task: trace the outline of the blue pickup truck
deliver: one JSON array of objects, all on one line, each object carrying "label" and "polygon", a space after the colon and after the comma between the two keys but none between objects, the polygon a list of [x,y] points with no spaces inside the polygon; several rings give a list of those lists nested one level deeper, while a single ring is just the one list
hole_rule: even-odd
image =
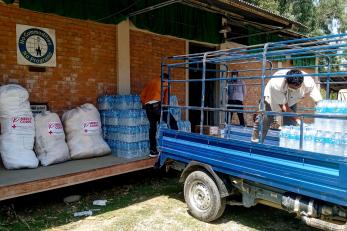
[{"label": "blue pickup truck", "polygon": [[[346,83],[346,34],[330,36],[300,39],[232,49],[195,54],[167,57],[162,62],[162,71],[169,74],[169,80],[162,80],[162,87],[168,87],[170,96],[178,84],[200,82],[200,87],[193,93],[201,96],[201,105],[162,105],[162,111],[175,109],[180,110],[188,117],[188,113],[200,113],[200,119],[196,133],[171,129],[166,125],[160,127],[158,134],[158,145],[160,149],[159,164],[163,166],[181,171],[181,180],[184,184],[184,197],[190,211],[195,218],[208,222],[218,219],[223,213],[226,205],[241,205],[249,208],[259,203],[294,213],[307,225],[324,230],[347,230],[347,157],[340,153],[327,153],[303,150],[305,135],[303,131],[304,122],[312,124],[315,118],[331,120],[346,120],[346,115],[318,115],[304,107],[301,112],[283,113],[264,110],[264,89],[273,72],[281,69],[284,63],[289,63],[286,68],[305,69],[316,82],[327,99],[334,97],[334,93]],[[254,113],[261,116],[267,115],[295,117],[301,119],[299,148],[280,147],[278,135],[274,132],[266,137],[265,141],[251,142],[252,128],[244,128],[228,125],[223,114],[240,111],[248,116],[249,121]],[[230,80],[228,73],[236,68],[246,83],[253,84],[255,91],[259,92],[259,99],[252,99],[254,104],[249,103],[242,108],[231,109],[223,104],[225,96],[225,83]],[[207,84],[213,82],[219,92],[213,96],[218,98],[218,103],[212,106],[206,104]],[[202,127],[213,124],[221,128],[229,126],[228,137],[221,134],[206,134]],[[180,79],[179,69],[199,71],[201,77],[197,79]],[[206,119],[208,113],[215,118],[212,122]],[[210,64],[214,65],[215,69],[211,71]]]}]

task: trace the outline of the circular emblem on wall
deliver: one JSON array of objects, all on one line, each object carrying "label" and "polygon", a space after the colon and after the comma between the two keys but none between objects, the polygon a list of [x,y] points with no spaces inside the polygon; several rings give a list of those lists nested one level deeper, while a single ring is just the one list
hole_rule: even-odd
[{"label": "circular emblem on wall", "polygon": [[31,63],[36,64],[45,64],[51,59],[54,54],[55,49],[53,41],[49,34],[42,30],[37,28],[29,28],[31,29],[24,30],[19,36],[18,42],[18,46],[20,53],[25,59]]}]

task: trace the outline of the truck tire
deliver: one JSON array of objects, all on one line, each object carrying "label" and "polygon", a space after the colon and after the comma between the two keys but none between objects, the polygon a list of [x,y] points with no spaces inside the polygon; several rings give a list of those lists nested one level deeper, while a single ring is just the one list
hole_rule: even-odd
[{"label": "truck tire", "polygon": [[226,203],[226,198],[221,198],[219,190],[216,184],[209,174],[201,170],[197,170],[189,174],[185,181],[184,186],[184,194],[185,200],[191,215],[200,220],[206,222],[210,222],[215,220],[219,218],[223,213],[225,209]]}]

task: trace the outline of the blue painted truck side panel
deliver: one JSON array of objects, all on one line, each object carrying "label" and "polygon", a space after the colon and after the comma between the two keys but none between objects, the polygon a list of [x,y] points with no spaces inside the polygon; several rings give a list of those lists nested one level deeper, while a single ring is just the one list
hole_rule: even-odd
[{"label": "blue painted truck side panel", "polygon": [[214,169],[214,171],[245,179],[287,191],[304,195],[343,206],[347,206],[347,157],[335,156],[278,147],[268,144],[251,143],[247,137],[247,140],[240,137],[228,140],[210,136],[183,132],[166,129],[160,129],[159,144],[161,152],[160,160],[161,167],[167,159],[173,159],[184,163],[188,163],[193,160],[208,164]]}]

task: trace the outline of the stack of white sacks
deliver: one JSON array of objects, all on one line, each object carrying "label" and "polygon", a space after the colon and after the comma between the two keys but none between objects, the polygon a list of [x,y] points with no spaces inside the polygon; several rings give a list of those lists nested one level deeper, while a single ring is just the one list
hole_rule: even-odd
[{"label": "stack of white sacks", "polygon": [[[6,169],[36,168],[40,162],[44,166],[62,162],[72,159],[88,158],[107,154],[111,152],[109,147],[102,137],[100,115],[96,108],[91,104],[86,104],[66,112],[63,116],[64,127],[58,114],[47,111],[37,115],[34,120],[28,99],[29,95],[26,89],[16,84],[8,84],[0,87],[0,121],[1,125],[0,150],[2,161]],[[67,134],[65,138],[64,128]]]},{"label": "stack of white sacks", "polygon": [[[304,124],[303,139],[303,150],[316,152],[340,156],[347,156],[347,135],[346,131],[347,127],[347,120],[343,119],[347,114],[347,102],[335,100],[321,100],[316,107],[316,115],[335,116],[340,116],[341,118],[337,119],[319,118],[315,118],[315,122],[312,124]],[[280,133],[280,146],[295,149],[299,149],[300,143],[300,126],[284,126]]]}]

